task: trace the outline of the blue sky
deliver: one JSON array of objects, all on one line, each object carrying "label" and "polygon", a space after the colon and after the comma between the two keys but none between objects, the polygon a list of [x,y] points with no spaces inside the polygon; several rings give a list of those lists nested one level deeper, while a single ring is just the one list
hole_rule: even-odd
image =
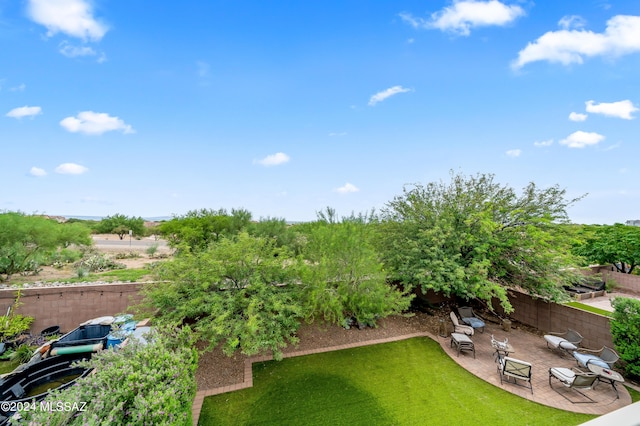
[{"label": "blue sky", "polygon": [[0,0],[0,139],[2,143],[0,210],[57,215],[107,216],[117,213],[147,217],[183,214],[192,209],[246,208],[256,217],[276,217],[294,221],[311,220],[328,205],[341,215],[381,208],[409,183],[448,180],[450,170],[466,174],[493,173],[497,181],[519,189],[532,181],[542,187],[558,184],[572,197],[589,194],[568,212],[575,223],[611,223],[640,218],[640,125],[640,2],[634,0],[500,1],[377,1],[369,0],[232,1]]}]

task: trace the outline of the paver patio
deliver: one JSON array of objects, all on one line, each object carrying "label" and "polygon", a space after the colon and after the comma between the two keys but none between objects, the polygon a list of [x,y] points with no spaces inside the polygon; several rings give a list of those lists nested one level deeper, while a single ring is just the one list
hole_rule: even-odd
[{"label": "paver patio", "polygon": [[[596,402],[573,404],[558,393],[554,389],[564,392],[569,392],[568,397],[572,400],[583,400],[579,394],[566,388],[555,379],[553,382],[554,390],[549,387],[549,367],[564,367],[569,368],[577,366],[573,357],[548,349],[545,341],[542,337],[517,329],[506,332],[497,324],[487,323],[485,333],[477,333],[472,337],[475,347],[475,360],[472,353],[462,351],[458,357],[456,348],[450,346],[450,337],[440,337],[428,332],[418,333],[324,348],[308,351],[289,352],[285,357],[291,357],[351,348],[367,345],[384,343],[422,336],[429,337],[439,342],[444,351],[459,365],[478,377],[509,392],[538,403],[563,410],[598,415],[609,413],[630,404],[632,399],[623,384],[618,384],[619,399],[609,383],[598,383],[594,389],[585,391]],[[498,341],[508,338],[515,351],[509,355],[533,364],[532,375],[533,395],[529,389],[505,382],[501,385],[494,354],[495,350],[491,347],[491,337],[492,333]],[[258,356],[247,359],[245,363],[244,381],[238,384],[197,392],[192,411],[193,417],[193,424],[197,425],[204,398],[209,396],[241,389],[253,386],[252,363],[270,360],[271,356]]]},{"label": "paver patio", "polygon": [[[597,402],[593,403],[580,403],[574,404],[564,398],[556,391],[565,392],[572,401],[585,401],[586,399],[573,390],[567,389],[558,380],[552,379],[553,389],[549,387],[549,367],[563,367],[567,368],[578,367],[573,357],[555,350],[548,349],[544,338],[518,329],[506,332],[497,324],[488,323],[484,333],[475,333],[473,337],[476,353],[476,359],[469,353],[462,353],[458,357],[455,348],[450,348],[450,337],[436,337],[444,350],[450,355],[453,360],[476,376],[507,391],[537,403],[564,410],[589,414],[600,415],[619,409],[631,403],[631,398],[625,387],[621,384],[617,385],[619,396],[618,400],[612,386],[604,382],[599,383],[591,390],[582,391]],[[532,363],[532,377],[533,395],[530,389],[505,382],[501,384],[494,356],[495,351],[491,345],[491,334],[498,340],[508,339],[515,351],[508,356]]]}]

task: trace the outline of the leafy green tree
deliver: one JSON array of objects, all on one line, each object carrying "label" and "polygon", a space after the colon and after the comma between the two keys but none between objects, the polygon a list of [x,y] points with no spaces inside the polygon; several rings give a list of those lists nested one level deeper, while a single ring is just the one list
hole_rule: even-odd
[{"label": "leafy green tree", "polygon": [[251,222],[251,213],[243,209],[232,209],[231,215],[224,209],[215,210],[207,209],[188,211],[185,215],[176,217],[169,221],[162,223],[159,227],[159,231],[168,241],[171,246],[175,248],[182,246],[192,250],[205,250],[211,243],[219,241],[223,237],[227,237],[237,235],[240,231],[245,230]]},{"label": "leafy green tree", "polygon": [[232,238],[223,237],[203,251],[184,252],[176,259],[163,263],[157,270],[158,277],[162,282],[145,286],[144,292],[147,306],[157,311],[160,321],[192,324],[195,331],[213,347],[222,344],[224,352],[230,355],[237,350],[249,355],[271,350],[276,358],[282,357],[282,348],[288,344],[297,342],[296,332],[303,316],[303,307],[299,297],[301,270],[307,267],[300,258],[294,258],[286,248],[277,247],[274,240],[250,236],[243,232]]},{"label": "leafy green tree", "polygon": [[131,229],[133,235],[141,236],[145,234],[144,219],[140,217],[128,217],[122,214],[115,214],[112,216],[108,216],[100,221],[95,228],[98,233],[109,234],[114,234],[118,235],[119,239],[123,240],[124,236],[128,234]]},{"label": "leafy green tree", "polygon": [[513,311],[506,294],[509,287],[524,289],[534,295],[557,301],[566,297],[561,285],[575,280],[575,274],[570,268],[576,261],[568,252],[571,239],[564,228],[557,225],[569,222],[566,209],[579,199],[565,200],[565,191],[555,186],[539,190],[532,182],[518,195],[511,187],[494,182],[494,176],[482,174],[468,177],[451,172],[451,182],[433,182],[426,185],[416,184],[405,188],[403,194],[394,198],[382,211],[379,242],[391,279],[400,283],[409,289],[419,287],[425,292],[430,289],[469,300],[473,298],[488,302],[496,297],[507,313]]},{"label": "leafy green tree", "polygon": [[247,230],[250,235],[267,238],[273,238],[278,246],[288,246],[296,251],[296,242],[297,234],[294,227],[290,225],[282,218],[274,218],[268,217],[266,218],[262,218],[257,222],[251,223]]},{"label": "leafy green tree", "polygon": [[584,243],[574,249],[575,253],[584,257],[591,262],[595,262],[599,264],[612,264],[618,272],[631,274],[640,262],[640,227],[629,226],[618,223],[613,225],[606,225],[594,227]]},{"label": "leafy green tree", "polygon": [[621,358],[625,365],[626,372],[630,375],[636,378],[640,378],[640,300],[629,298],[617,297],[611,302],[614,309],[613,318],[610,324],[614,344]]},{"label": "leafy green tree", "polygon": [[303,251],[304,256],[312,266],[308,270],[308,278],[304,279],[305,289],[303,296],[308,307],[307,311],[311,316],[346,326],[352,318],[361,326],[375,326],[377,319],[402,312],[409,307],[411,297],[398,289],[388,285],[380,257],[371,242],[372,226],[361,221],[345,219],[340,223],[326,220],[326,216],[320,215],[321,220],[307,227],[308,242]]},{"label": "leafy green tree", "polygon": [[57,249],[67,247],[73,244],[82,245],[91,245],[90,230],[81,224],[62,224],[42,216],[32,216],[17,212],[0,213],[0,281],[6,280],[13,274],[37,270],[35,263],[38,263],[40,258]]}]

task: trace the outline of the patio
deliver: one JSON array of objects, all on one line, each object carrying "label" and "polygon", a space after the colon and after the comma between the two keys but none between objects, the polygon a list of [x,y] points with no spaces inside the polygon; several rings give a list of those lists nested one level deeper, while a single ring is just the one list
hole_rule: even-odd
[{"label": "patio", "polygon": [[[521,397],[547,406],[569,411],[598,415],[605,414],[631,404],[631,396],[622,384],[617,385],[619,396],[618,400],[612,386],[604,382],[598,383],[593,390],[582,391],[597,402],[593,403],[572,403],[555,391],[564,392],[572,401],[588,401],[575,391],[566,388],[557,380],[552,380],[553,390],[549,385],[549,367],[563,367],[567,368],[578,367],[573,357],[548,348],[543,337],[517,329],[506,332],[497,324],[487,323],[484,333],[475,333],[472,337],[475,347],[475,360],[472,353],[462,351],[459,356],[455,347],[450,347],[450,337],[435,337],[443,348],[455,362],[476,376],[492,384]],[[532,364],[532,379],[533,395],[531,389],[505,382],[501,385],[494,354],[495,350],[491,345],[491,334],[498,340],[508,339],[514,350],[509,356]]]}]

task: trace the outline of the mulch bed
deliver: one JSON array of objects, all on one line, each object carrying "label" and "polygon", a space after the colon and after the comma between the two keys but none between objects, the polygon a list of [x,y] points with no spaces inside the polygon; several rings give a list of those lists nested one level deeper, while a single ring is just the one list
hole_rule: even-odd
[{"label": "mulch bed", "polygon": [[[416,311],[411,317],[399,316],[393,316],[380,320],[377,328],[369,328],[359,329],[355,327],[346,329],[336,325],[328,324],[319,325],[313,324],[303,324],[298,332],[299,342],[297,346],[289,346],[282,351],[286,354],[297,351],[303,351],[387,338],[420,332],[430,332],[435,335],[439,332],[440,319],[448,315],[448,311],[444,313],[438,312],[431,314]],[[218,346],[213,350],[201,354],[196,375],[198,391],[207,390],[240,383],[244,380],[244,363],[248,356],[237,353],[231,357],[226,356]],[[202,343],[198,345],[199,350],[205,347]]]}]

